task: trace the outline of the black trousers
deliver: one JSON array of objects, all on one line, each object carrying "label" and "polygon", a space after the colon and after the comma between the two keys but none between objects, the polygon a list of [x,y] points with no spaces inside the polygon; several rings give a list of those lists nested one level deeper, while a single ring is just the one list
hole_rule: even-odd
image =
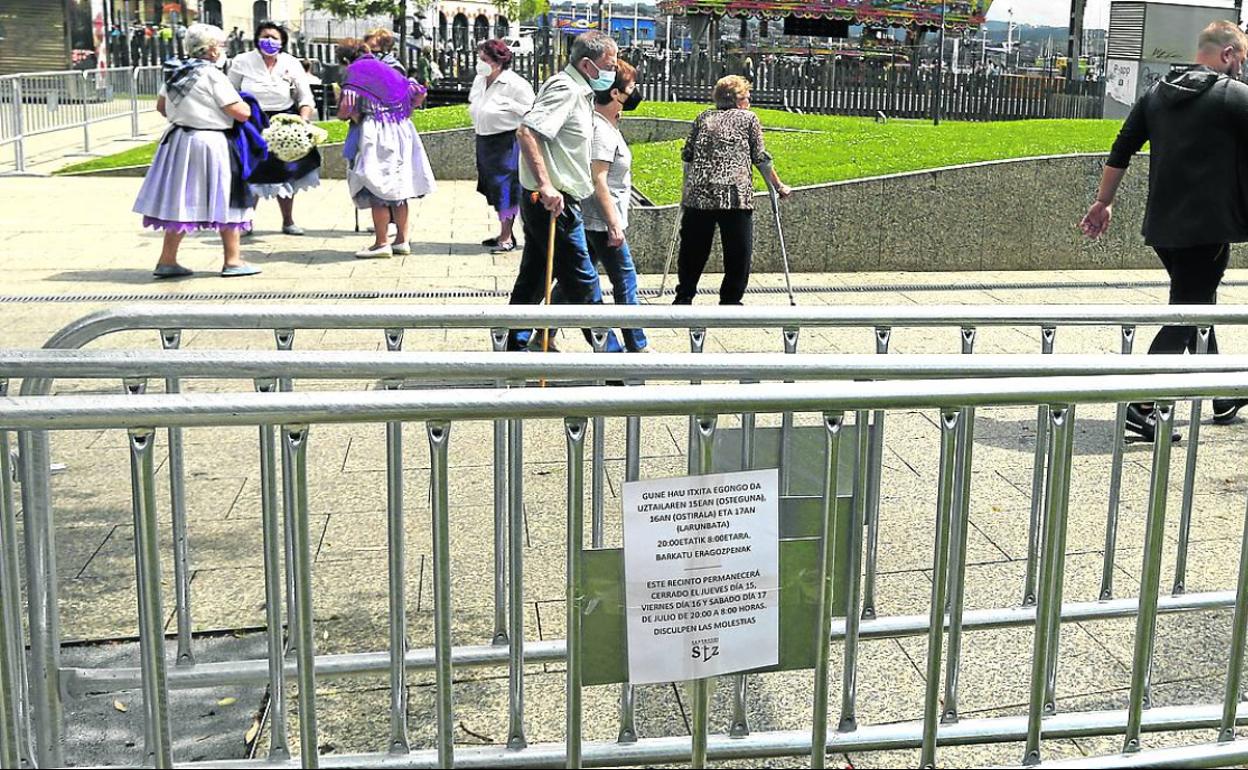
[{"label": "black trousers", "polygon": [[[1230,248],[1226,243],[1178,248],[1154,247],[1170,277],[1169,304],[1216,304],[1216,292],[1228,264]],[[1181,354],[1185,351],[1195,354],[1197,347],[1197,328],[1193,326],[1164,326],[1152,341],[1149,354]],[[1207,352],[1217,353],[1216,337],[1211,327]]]},{"label": "black trousers", "polygon": [[715,228],[718,224],[723,250],[724,272],[719,295],[719,305],[740,305],[749,280],[752,260],[752,211],[736,209],[700,209],[684,208],[682,214],[678,263],[678,281],[674,304],[690,304],[697,293],[697,287],[709,257]]}]

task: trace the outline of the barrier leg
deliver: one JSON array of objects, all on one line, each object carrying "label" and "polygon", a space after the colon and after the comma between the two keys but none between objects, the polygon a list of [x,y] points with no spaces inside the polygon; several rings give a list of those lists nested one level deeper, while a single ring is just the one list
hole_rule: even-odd
[{"label": "barrier leg", "polygon": [[[272,425],[262,425],[259,429],[262,521],[269,685],[270,761],[284,761],[290,758],[288,740],[286,689],[284,671],[284,647],[282,617],[282,564],[284,539],[278,496],[276,431]],[[277,388],[276,380],[256,380],[256,390],[265,393],[275,392]]]},{"label": "barrier leg", "polygon": [[[605,524],[605,485],[606,477],[605,460],[606,456],[605,439],[606,419],[597,415],[593,420],[593,459],[591,485],[592,514],[591,533],[592,548],[602,548]],[[610,329],[591,329],[591,336],[594,352],[605,352]],[[598,385],[605,385],[604,381],[598,381]]]},{"label": "barrier leg", "polygon": [[446,768],[453,767],[453,721],[451,609],[451,554],[449,534],[448,454],[450,422],[430,421],[427,428],[432,458],[433,516],[432,526],[434,555],[435,647],[437,735],[438,766]]},{"label": "barrier leg", "polygon": [[960,662],[968,539],[970,526],[969,517],[973,455],[975,409],[967,406],[961,411],[958,438],[958,475],[955,487],[954,512],[950,545],[950,560],[948,584],[949,630],[943,712],[941,718],[942,723],[956,723],[958,719],[958,687],[960,676]]},{"label": "barrier leg", "polygon": [[283,427],[284,443],[290,457],[293,474],[293,509],[290,517],[293,530],[291,571],[295,581],[294,634],[299,691],[300,753],[299,761],[304,768],[315,768],[319,766],[319,755],[317,735],[314,622],[312,596],[312,559],[309,528],[309,509],[307,491],[307,426],[288,426]]},{"label": "barrier leg", "polygon": [[[581,628],[583,595],[582,570],[584,487],[584,437],[587,421],[583,418],[568,418],[564,421],[567,444],[567,578],[566,609],[567,639],[566,718],[567,768],[579,768],[581,764],[582,679]],[[600,457],[595,457],[595,464],[602,461]]]},{"label": "barrier leg", "polygon": [[146,761],[159,769],[173,767],[171,732],[169,716],[163,629],[164,617],[161,600],[159,539],[157,521],[153,456],[154,431],[147,429],[134,429],[129,432],[136,566],[140,629],[140,654],[147,743],[145,750]]},{"label": "barrier leg", "polygon": [[1146,539],[1141,571],[1141,587],[1139,607],[1137,616],[1127,723],[1123,747],[1123,753],[1139,752],[1143,712],[1150,699],[1150,683],[1162,556],[1165,539],[1164,530],[1172,439],[1174,403],[1170,402],[1158,402],[1154,406],[1156,425],[1148,512],[1146,520]]},{"label": "barrier leg", "polygon": [[857,444],[854,465],[854,481],[849,532],[849,549],[848,560],[849,582],[845,613],[845,628],[841,712],[838,730],[842,732],[854,731],[857,727],[856,714],[856,668],[859,643],[862,553],[869,457],[869,411],[856,411]]},{"label": "barrier leg", "polygon": [[[1119,403],[1117,409],[1114,430],[1108,510],[1100,595],[1100,600],[1108,600],[1112,598],[1118,519],[1119,514],[1125,445],[1126,403]],[[1123,355],[1131,355],[1135,334],[1135,326],[1125,325],[1121,327],[1121,351]]]},{"label": "barrier leg", "polygon": [[[635,694],[632,685],[626,682],[621,684],[620,697],[620,725],[617,739],[618,743],[632,743],[637,741],[638,736],[635,724]],[[634,416],[626,418],[626,457],[625,482],[639,481],[640,475],[640,442],[641,418]]]},{"label": "barrier leg", "polygon": [[50,496],[49,470],[50,466],[49,438],[47,431],[25,431],[19,434],[22,487],[21,491],[26,556],[28,617],[31,652],[28,673],[30,718],[33,723],[35,759],[38,767],[63,767],[63,712],[60,685],[60,642],[58,592],[55,564],[54,528]]},{"label": "barrier leg", "polygon": [[[1186,458],[1179,529],[1179,540],[1177,548],[1175,574],[1172,591],[1176,595],[1184,593],[1193,509],[1196,466],[1199,440],[1200,422],[1203,400],[1195,397],[1191,402],[1191,413]],[[1211,328],[1207,326],[1199,326],[1197,332],[1197,354],[1207,354]]]},{"label": "barrier leg", "polygon": [[[780,492],[782,496],[790,493],[791,471],[789,459],[791,436],[794,425],[793,412],[783,412],[782,417],[781,432],[779,448]],[[796,354],[799,335],[799,328],[785,328],[782,333],[785,354]]]},{"label": "barrier leg", "polygon": [[[287,628],[291,629],[289,643],[292,653],[299,642],[294,632],[295,626],[294,617],[296,605],[295,594],[295,578],[293,572],[293,508],[294,504],[293,471],[293,462],[290,443],[283,440],[281,458],[284,526],[283,530],[285,543]],[[294,329],[280,329],[274,331],[277,350],[293,350]],[[292,392],[294,383],[288,378],[278,378],[279,392]]]},{"label": "barrier leg", "polygon": [[[1042,524],[1041,518],[1045,502],[1043,498],[1046,480],[1046,460],[1048,439],[1049,414],[1047,405],[1041,404],[1037,409],[1036,434],[1036,443],[1033,462],[1033,472],[1027,558],[1027,567],[1022,602],[1023,606],[1031,606],[1035,604],[1038,572],[1037,563],[1040,545],[1039,541]],[[1042,326],[1042,354],[1052,354],[1054,347],[1056,328]]]},{"label": "barrier leg", "polygon": [[527,744],[524,728],[524,600],[523,574],[524,520],[523,471],[523,420],[510,420],[509,472],[510,496],[508,531],[510,552],[509,557],[509,629],[510,645],[509,668],[509,712],[508,747],[514,749],[524,748]]},{"label": "barrier leg", "polygon": [[838,469],[841,437],[843,425],[843,412],[831,411],[823,414],[825,432],[826,460],[823,503],[823,530],[820,545],[821,550],[817,636],[814,642],[816,652],[812,728],[811,765],[815,768],[825,767],[828,726],[831,621],[833,610],[833,589],[835,582],[836,525],[839,491]]},{"label": "barrier leg", "polygon": [[[174,575],[177,636],[177,665],[194,664],[191,635],[192,623],[190,587],[191,573],[188,541],[182,428],[171,426],[168,430],[169,455],[170,505],[172,524]],[[177,350],[180,346],[181,334],[180,330],[161,330],[162,350]],[[180,393],[180,383],[178,378],[165,378],[165,393]]]},{"label": "barrier leg", "polygon": [[[0,431],[0,614],[0,619],[9,635],[8,662],[11,680],[8,687],[0,689],[0,693],[10,693],[9,715],[16,727],[14,752],[29,759],[29,746],[23,746],[27,726],[26,679],[26,660],[22,616],[19,544],[16,525],[16,509],[13,482],[16,469],[11,462],[10,435],[8,431]],[[8,380],[0,377],[0,397],[8,395]]]},{"label": "barrier leg", "polygon": [[1054,450],[1050,457],[1050,471],[1047,489],[1041,582],[1037,600],[1036,621],[1031,676],[1027,736],[1023,764],[1030,765],[1040,762],[1040,743],[1042,736],[1042,717],[1051,713],[1052,682],[1055,682],[1063,585],[1071,459],[1073,448],[1073,406],[1055,405],[1050,407]]},{"label": "barrier leg", "polygon": [[1241,697],[1241,689],[1245,650],[1248,639],[1248,512],[1246,512],[1240,551],[1235,606],[1224,696],[1222,720],[1218,737],[1219,743],[1235,740],[1236,717]]},{"label": "barrier leg", "polygon": [[942,640],[944,625],[950,528],[954,505],[954,470],[956,462],[956,443],[960,413],[954,409],[941,409],[941,435],[940,464],[930,612],[927,648],[926,681],[920,767],[934,769],[937,733],[940,710],[939,706]]},{"label": "barrier leg", "polygon": [[[878,568],[878,553],[879,523],[885,410],[877,410],[873,412],[870,453],[870,463],[867,482],[866,536],[867,546],[865,572],[863,584],[863,598],[862,619],[876,618],[876,576]],[[887,327],[876,327],[875,332],[877,354],[887,354],[892,330]]]},{"label": "barrier leg", "polygon": [[[494,479],[494,617],[493,644],[500,646],[508,644],[507,620],[506,535],[508,505],[507,454],[507,420],[498,419],[493,422],[494,457],[493,461]],[[508,335],[508,329],[491,329],[492,347],[495,352],[505,352]],[[496,387],[504,387],[506,382],[496,381]]]},{"label": "barrier leg", "polygon": [[[707,751],[709,732],[709,679],[703,678],[691,681],[689,689],[691,699],[692,767],[697,768],[705,768],[707,763]],[[713,472],[713,443],[717,419],[715,415],[704,415],[696,417],[696,426],[698,437],[698,473],[705,475]]]}]

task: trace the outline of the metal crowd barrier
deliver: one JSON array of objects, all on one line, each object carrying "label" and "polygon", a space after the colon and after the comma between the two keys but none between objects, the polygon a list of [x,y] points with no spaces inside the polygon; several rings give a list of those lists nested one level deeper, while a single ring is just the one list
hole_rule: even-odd
[{"label": "metal crowd barrier", "polygon": [[91,155],[90,125],[123,117],[130,116],[132,139],[140,136],[139,115],[154,111],[161,78],[159,65],[133,68],[54,71],[0,76],[0,146],[13,144],[15,170],[20,174],[26,171],[26,140],[32,137],[81,127],[83,133],[81,154]]},{"label": "metal crowd barrier", "polygon": [[[887,353],[892,327],[958,327],[963,352],[973,352],[976,326],[1039,325],[1044,353],[1052,353],[1057,325],[1120,324],[1124,352],[1129,352],[1136,323],[1244,323],[1248,313],[1235,308],[1175,307],[1160,309],[1112,306],[1056,306],[920,308],[684,308],[680,314],[668,308],[477,308],[373,307],[369,308],[280,306],[237,308],[142,306],[96,313],[68,326],[49,341],[48,347],[77,347],[105,334],[136,329],[160,330],[163,348],[178,349],[183,329],[268,329],[274,332],[279,350],[292,348],[296,329],[384,329],[388,350],[401,350],[404,328],[490,328],[494,349],[502,349],[506,327],[538,326],[549,321],[569,326],[630,325],[689,329],[691,349],[701,353],[708,328],[780,328],[786,353],[795,353],[802,327],[867,327],[874,335],[877,352]],[[520,603],[507,595],[509,572],[512,592],[520,583],[518,558],[507,566],[508,546],[503,535],[516,490],[507,488],[508,449],[519,444],[520,425],[509,434],[507,420],[495,420],[495,645],[507,645],[509,627],[524,622],[513,609]],[[171,506],[173,511],[177,597],[178,663],[191,664],[189,572],[186,548],[181,436],[177,428],[170,430]],[[862,587],[862,620],[874,620],[877,559],[879,470],[882,454],[884,414],[879,409],[863,420],[873,426],[864,458],[867,470],[865,506],[867,550]],[[1023,605],[1034,604],[1041,518],[1048,467],[1048,419],[1044,405],[1039,412],[1028,563]],[[1116,443],[1107,528],[1107,552],[1101,598],[1112,599],[1112,560],[1122,459],[1120,438]],[[592,533],[595,546],[602,542],[602,467],[594,466]],[[629,419],[627,441],[629,478],[635,478],[639,425]],[[35,378],[23,383],[23,394],[49,393],[50,380]],[[594,419],[594,457],[602,456],[602,419]],[[631,700],[627,696],[620,735],[631,735]],[[176,372],[165,376],[167,391],[176,392],[180,382]],[[1190,479],[1185,497],[1184,532],[1190,524]],[[1196,441],[1189,443],[1189,478],[1194,467]],[[279,378],[279,389],[290,390],[294,374]],[[784,415],[784,433],[792,429],[791,414]],[[463,357],[455,357],[454,370],[462,373]],[[282,453],[283,470],[289,471],[290,456]],[[743,425],[753,426],[753,415],[742,415]],[[949,718],[956,718],[956,701],[949,708]],[[1175,584],[1181,586],[1182,560]],[[293,584],[287,583],[287,598],[293,594]],[[1121,436],[1122,408],[1116,430]],[[848,687],[846,700],[852,702],[852,687]],[[289,503],[289,487],[282,494]]]},{"label": "metal crowd barrier", "polygon": [[[1207,764],[1248,761],[1248,742],[1235,739],[1235,727],[1248,721],[1240,690],[1248,620],[1248,514],[1236,591],[1164,597],[1145,589],[1138,599],[1063,604],[1065,537],[1076,405],[1133,401],[1156,402],[1159,426],[1154,446],[1141,586],[1157,586],[1160,576],[1175,400],[1248,396],[1244,359],[1026,357],[1029,361],[926,356],[911,366],[864,357],[706,355],[695,360],[679,357],[486,355],[477,357],[363,356],[324,354],[44,354],[5,354],[2,369],[38,390],[47,376],[121,377],[135,395],[148,375],[254,378],[260,391],[274,391],[276,376],[395,379],[460,373],[518,382],[544,374],[636,381],[658,378],[720,380],[780,378],[812,382],[698,386],[593,387],[302,393],[23,397],[0,399],[0,429],[20,431],[31,628],[30,715],[40,767],[60,764],[58,688],[86,677],[94,688],[143,686],[147,761],[161,767],[172,764],[168,688],[268,679],[279,702],[289,675],[299,681],[301,765],[306,766],[599,766],[810,754],[812,766],[823,767],[826,752],[918,747],[924,766],[934,766],[939,745],[1025,740],[1024,764],[1039,763],[1041,739],[1122,733],[1125,756],[1139,751],[1142,731],[1217,728],[1217,743],[1164,750],[1157,758]],[[639,738],[629,742],[583,742],[579,736],[583,663],[584,445],[587,423],[595,418],[688,415],[697,420],[698,471],[712,469],[718,415],[821,412],[825,447],[820,585],[831,585],[841,452],[867,458],[867,432],[858,431],[855,447],[841,447],[846,412],[856,412],[859,428],[867,414],[891,409],[939,409],[941,445],[930,614],[834,621],[831,590],[823,590],[814,639],[816,691],[811,730],[709,735],[705,686],[694,687],[692,737]],[[288,666],[282,656],[280,600],[268,602],[269,660],[166,667],[163,650],[153,451],[156,428],[259,426],[267,597],[280,597],[280,521],[276,475],[277,425],[293,470],[285,513],[292,543],[287,572],[293,583],[295,662]],[[312,570],[308,535],[307,450],[312,424],[373,422],[394,426],[425,421],[432,461],[435,641],[433,650],[406,651],[401,613],[392,602],[390,652],[316,657],[312,627]],[[506,648],[452,648],[447,453],[455,421],[494,420],[501,411],[517,426],[530,419],[563,418],[567,435],[568,591],[566,644],[525,645],[522,632]],[[138,672],[59,672],[47,429],[125,428],[130,435],[142,665]],[[974,408],[1045,404],[1051,437],[1035,606],[963,613],[959,596],[966,555]],[[841,730],[828,735],[829,639],[845,640],[844,684],[853,681],[859,637],[926,635],[928,665],[922,721],[890,725],[845,725],[854,701],[842,702]],[[1233,607],[1235,611],[1223,703],[1147,709],[1157,614]],[[1051,701],[1061,621],[1136,617],[1129,706],[1126,710],[1055,714]],[[1027,717],[949,719],[950,691],[956,697],[959,639],[963,630],[1035,624]],[[391,673],[393,739],[387,753],[317,757],[316,678],[388,669]],[[456,748],[452,740],[452,674],[456,666],[495,665],[508,662],[520,741],[504,747]],[[567,659],[567,743],[526,746],[523,736],[523,662]],[[410,751],[401,696],[407,669],[430,669],[436,671],[437,750]],[[859,497],[849,523],[849,605],[855,608],[864,501]],[[906,375],[962,378],[827,383],[826,377],[897,377]],[[0,722],[0,750],[19,745],[23,724]],[[267,766],[295,766],[277,738]],[[941,706],[942,654],[946,625],[950,640]],[[1148,766],[1151,753],[1111,760]],[[858,491],[866,468],[856,463],[853,486]],[[211,766],[250,767],[261,763],[239,761]],[[1034,376],[1083,371],[1083,376]]]}]

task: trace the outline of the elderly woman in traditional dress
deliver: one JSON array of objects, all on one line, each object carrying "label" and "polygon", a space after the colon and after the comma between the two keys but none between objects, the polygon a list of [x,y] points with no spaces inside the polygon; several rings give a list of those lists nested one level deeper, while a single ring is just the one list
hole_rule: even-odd
[{"label": "elderly woman in traditional dress", "polygon": [[534,90],[526,80],[511,69],[513,54],[502,40],[486,40],[478,46],[477,74],[469,95],[469,110],[476,138],[477,189],[497,212],[501,226],[499,235],[483,241],[483,245],[491,248],[493,253],[506,253],[516,248],[512,227],[519,210],[522,191],[519,180],[519,150],[516,135],[522,119],[532,106],[535,98]]},{"label": "elderly woman in traditional dress", "polygon": [[[256,49],[233,58],[229,71],[230,82],[239,90],[255,96],[267,119],[281,113],[296,114],[309,121],[314,113],[315,103],[305,70],[299,60],[285,51],[289,42],[289,33],[277,23],[266,21],[258,25],[254,37]],[[282,232],[289,235],[303,235],[305,231],[294,222],[293,202],[296,192],[318,186],[321,157],[314,147],[312,152],[300,160],[288,163],[272,155],[249,176],[254,193],[265,198],[277,198],[282,217]]]},{"label": "elderly woman in traditional dress", "polygon": [[[385,258],[412,253],[408,240],[409,200],[422,197],[435,190],[434,178],[421,141],[410,118],[413,109],[424,101],[427,89],[371,55],[356,41],[345,41],[339,48],[339,58],[347,67],[343,79],[338,118],[353,122],[343,154],[348,164],[348,188],[357,209],[371,209],[375,238],[374,243],[355,253],[358,258]],[[389,242],[387,234],[392,219],[397,229],[394,243]]]},{"label": "elderly woman in traditional dress", "polygon": [[220,234],[224,251],[223,277],[260,274],[261,270],[241,260],[239,233],[251,227],[254,199],[241,180],[233,179],[230,141],[225,132],[250,117],[251,110],[215,63],[223,54],[225,35],[219,27],[196,23],[187,30],[185,45],[189,59],[167,62],[156,106],[171,124],[162,138],[152,164],[142,184],[133,211],[143,215],[143,226],[164,230],[163,248],[153,275],[158,278],[179,278],[193,274],[177,262],[179,245],[187,232],[215,228]]}]

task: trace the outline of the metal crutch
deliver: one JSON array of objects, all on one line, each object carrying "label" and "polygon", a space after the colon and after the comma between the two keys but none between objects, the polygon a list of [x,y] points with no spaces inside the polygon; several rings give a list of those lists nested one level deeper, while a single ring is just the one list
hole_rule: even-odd
[{"label": "metal crutch", "polygon": [[779,193],[764,173],[764,179],[768,189],[768,195],[772,210],[775,227],[779,243],[788,296],[791,306],[796,306],[792,285],[786,246],[782,226],[779,208]]}]

